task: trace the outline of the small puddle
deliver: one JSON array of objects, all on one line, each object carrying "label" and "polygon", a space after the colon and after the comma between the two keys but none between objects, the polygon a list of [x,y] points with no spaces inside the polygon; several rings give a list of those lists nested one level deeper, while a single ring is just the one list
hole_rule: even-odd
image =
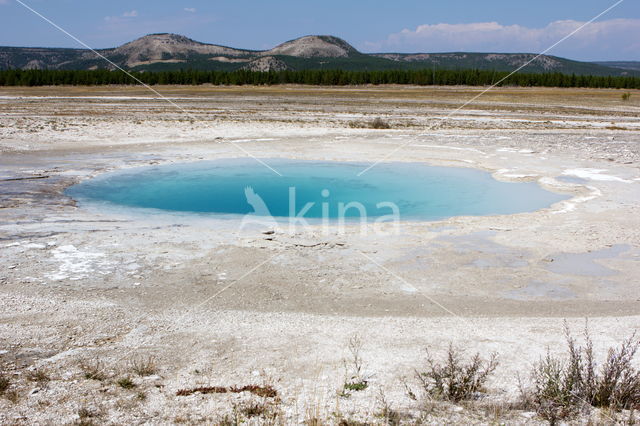
[{"label": "small puddle", "polygon": [[583,253],[561,253],[553,255],[546,259],[545,269],[558,274],[567,275],[594,276],[598,277],[615,275],[619,272],[602,265],[596,262],[598,260],[615,258],[632,248],[628,245],[624,244],[619,245],[615,245],[609,248],[600,250]]}]

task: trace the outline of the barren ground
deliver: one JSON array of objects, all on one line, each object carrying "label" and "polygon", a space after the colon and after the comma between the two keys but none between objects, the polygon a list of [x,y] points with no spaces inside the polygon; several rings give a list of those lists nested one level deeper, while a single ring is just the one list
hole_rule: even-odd
[{"label": "barren ground", "polygon": [[[242,416],[251,423],[266,423],[265,417],[247,415],[247,404],[258,402],[277,414],[276,423],[361,421],[381,424],[382,396],[407,422],[534,423],[543,421],[525,409],[506,409],[518,396],[518,375],[527,380],[532,364],[547,352],[564,354],[563,319],[578,334],[587,318],[598,356],[639,328],[640,318],[640,91],[624,102],[616,90],[499,88],[460,110],[456,109],[484,89],[392,87],[340,88],[277,87],[267,88],[157,87],[174,105],[141,88],[104,87],[86,88],[0,88],[0,368],[11,383],[0,403],[0,423],[55,424],[90,420],[96,423],[220,423],[226,414]],[[293,234],[240,233],[232,223],[211,220],[147,216],[80,206],[62,193],[66,187],[106,171],[146,165],[248,156],[342,161],[408,161],[482,169],[505,181],[535,181],[549,190],[571,195],[570,199],[537,212],[507,216],[459,217],[431,223],[403,223],[399,232],[385,236],[350,227],[343,235],[314,228]],[[450,344],[487,356],[496,351],[501,363],[482,394],[473,403],[425,405],[408,397],[403,380],[416,387],[415,370],[424,369],[427,353],[439,358]],[[358,335],[368,388],[339,396],[352,363],[347,343]],[[176,391],[203,386],[240,386],[271,385],[279,398],[261,398],[247,392],[177,396]],[[133,365],[152,358],[156,367],[151,375],[140,378]],[[620,414],[594,411],[579,419],[607,423]],[[377,117],[390,122],[390,130],[358,128]],[[99,364],[103,379],[87,378],[88,367]],[[126,390],[116,382],[130,375],[135,387]]]}]

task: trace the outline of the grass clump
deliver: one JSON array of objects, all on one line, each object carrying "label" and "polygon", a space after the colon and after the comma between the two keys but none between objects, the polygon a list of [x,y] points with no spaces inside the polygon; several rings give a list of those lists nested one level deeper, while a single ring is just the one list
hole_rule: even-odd
[{"label": "grass clump", "polygon": [[640,343],[634,334],[616,347],[609,348],[607,356],[603,364],[599,366],[595,360],[592,341],[586,326],[584,332],[584,345],[578,345],[565,323],[565,336],[567,343],[568,353],[566,358],[555,357],[549,354],[534,365],[531,374],[531,383],[528,388],[522,389],[523,400],[534,408],[540,416],[552,423],[571,417],[583,407],[588,406],[617,411],[625,409],[634,410],[640,407],[640,371],[633,365]]},{"label": "grass clump", "polygon": [[263,399],[257,400],[252,400],[244,401],[238,404],[233,404],[233,416],[227,416],[225,420],[222,424],[241,424],[246,423],[245,418],[251,424],[257,421],[257,424],[272,425],[283,424],[281,417],[281,411],[279,407],[280,399],[272,400]]},{"label": "grass clump", "polygon": [[3,374],[0,373],[0,395],[4,395],[4,393],[8,390],[11,385],[11,383],[10,379]]},{"label": "grass clump", "polygon": [[146,357],[136,357],[131,360],[131,368],[134,373],[141,377],[151,376],[157,372],[157,367],[155,357],[151,356]]},{"label": "grass clump", "polygon": [[367,122],[361,121],[349,121],[349,127],[353,128],[370,129],[391,129],[392,127],[389,122],[386,121],[379,117]]},{"label": "grass clump", "polygon": [[621,97],[623,101],[628,101],[631,97],[631,93],[627,92],[626,92],[622,94]]},{"label": "grass clump", "polygon": [[6,399],[14,404],[15,404],[19,401],[21,396],[19,392],[18,391],[14,389],[14,390],[5,391],[3,395]]},{"label": "grass clump", "polygon": [[87,426],[95,424],[93,420],[94,418],[99,417],[99,413],[96,412],[86,407],[81,407],[77,413],[80,420],[75,424]]},{"label": "grass clump", "polygon": [[380,407],[379,411],[375,414],[383,421],[383,424],[390,426],[395,426],[400,424],[401,418],[400,413],[393,408],[387,399],[382,389],[380,389],[378,397],[378,403]]},{"label": "grass clump", "polygon": [[116,384],[120,387],[124,389],[129,390],[134,388],[137,386],[132,380],[130,377],[124,377],[117,380]]},{"label": "grass clump", "polygon": [[[467,363],[463,359],[464,353],[450,344],[444,361],[438,362],[431,357],[427,358],[427,368],[425,372],[415,371],[422,392],[431,398],[456,402],[472,399],[476,393],[482,391],[486,382],[498,365],[496,353],[491,354],[488,360],[484,360],[477,352]],[[410,397],[417,399],[412,391],[408,390]]]},{"label": "grass clump", "polygon": [[84,374],[84,378],[88,380],[92,380],[101,381],[106,379],[106,376],[103,363],[99,360],[95,360],[95,361],[89,364],[81,364],[80,368],[82,369]]},{"label": "grass clump", "polygon": [[373,129],[390,129],[391,125],[386,121],[379,117],[378,117],[371,121],[369,127]]},{"label": "grass clump", "polygon": [[38,370],[30,371],[27,375],[27,379],[31,381],[36,382],[40,384],[44,384],[50,381],[51,380],[48,373],[44,370],[40,369],[36,369]]}]

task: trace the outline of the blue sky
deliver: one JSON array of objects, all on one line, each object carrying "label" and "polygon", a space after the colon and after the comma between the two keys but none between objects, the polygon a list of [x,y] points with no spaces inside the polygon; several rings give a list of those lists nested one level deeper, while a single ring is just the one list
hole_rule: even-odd
[{"label": "blue sky", "polygon": [[[532,1],[496,0],[472,1],[450,0],[398,0],[385,2],[353,0],[247,0],[225,1],[185,0],[126,1],[116,0],[101,2],[93,0],[21,0],[94,48],[113,47],[152,32],[172,32],[182,34],[199,41],[241,48],[268,49],[282,42],[307,34],[329,34],[342,37],[361,51],[410,52],[472,51],[495,52],[540,52],[613,4],[616,0],[542,0]],[[640,60],[640,0],[624,0],[619,6],[550,52],[556,55],[581,60]],[[76,43],[13,0],[0,0],[0,45],[19,46],[79,47]]]}]

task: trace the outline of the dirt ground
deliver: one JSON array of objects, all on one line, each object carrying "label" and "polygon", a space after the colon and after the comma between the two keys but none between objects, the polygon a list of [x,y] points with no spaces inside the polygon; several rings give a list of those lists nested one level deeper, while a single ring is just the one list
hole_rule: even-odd
[{"label": "dirt ground", "polygon": [[[517,375],[526,382],[533,364],[547,353],[565,354],[563,320],[578,335],[587,321],[599,360],[640,325],[640,91],[624,102],[618,90],[498,88],[465,105],[485,88],[359,87],[355,88],[257,87],[222,88],[206,87],[155,87],[166,99],[138,87],[0,88],[0,370],[10,383],[0,399],[1,424],[61,424],[222,423],[235,416],[250,424],[386,424],[381,412],[390,407],[407,423],[544,423],[530,408],[508,408],[519,396]],[[140,166],[251,156],[369,163],[391,161],[474,168],[490,172],[497,180],[535,182],[570,198],[537,212],[503,216],[456,217],[436,222],[403,222],[398,231],[385,235],[352,226],[342,233],[311,227],[295,233],[238,230],[237,223],[202,217],[177,217],[79,205],[63,193],[67,187],[105,172]],[[468,404],[428,403],[410,398],[407,388],[418,387],[414,372],[426,369],[427,352],[438,359],[450,345],[487,357],[494,351],[500,363],[481,395]],[[177,392],[203,386],[242,387],[252,385],[274,387],[276,398],[246,391],[177,396]],[[348,345],[357,341],[365,390],[343,391],[356,363]],[[629,414],[595,411],[583,413],[576,421],[611,422]],[[390,124],[390,130],[365,128],[377,116]]]}]

